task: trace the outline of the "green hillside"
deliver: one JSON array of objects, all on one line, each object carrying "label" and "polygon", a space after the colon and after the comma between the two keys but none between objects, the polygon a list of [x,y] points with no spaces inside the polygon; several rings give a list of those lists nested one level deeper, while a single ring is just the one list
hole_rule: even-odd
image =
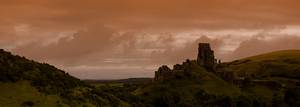
[{"label": "green hillside", "polygon": [[227,69],[225,70],[232,71],[239,77],[247,77],[255,79],[267,79],[278,80],[279,82],[283,82],[287,85],[296,85],[296,84],[300,85],[300,80],[299,82],[300,76],[300,50],[286,50],[284,51],[280,51],[268,53],[256,56],[246,58],[227,63],[223,63],[225,64],[221,65]]},{"label": "green hillside", "polygon": [[215,75],[213,73],[209,72],[204,68],[198,65],[196,61],[193,61],[182,64],[183,69],[172,70],[173,74],[169,78],[155,81],[151,84],[148,84],[136,90],[134,93],[139,96],[143,96],[143,98],[148,103],[155,107],[193,107],[196,105],[208,106],[209,105],[213,106],[221,105],[221,102],[231,98],[240,96],[241,94],[240,89],[234,86],[219,78]]},{"label": "green hillside", "polygon": [[63,106],[67,106],[62,103],[63,100],[59,97],[56,95],[45,95],[39,92],[36,88],[31,86],[29,82],[25,81],[18,81],[20,82],[12,83],[0,83],[0,88],[1,86],[0,93],[1,91],[0,100],[0,105],[4,107],[11,107],[30,106],[39,106],[48,107]]},{"label": "green hillside", "polygon": [[53,66],[44,63],[40,63],[27,59],[23,57],[17,56],[3,50],[0,50],[0,104],[6,107],[34,106],[45,107],[49,106],[50,107],[57,106],[76,107],[89,106],[87,107],[102,106],[112,107],[118,106],[124,104],[121,100],[108,93],[102,92],[91,86],[86,84],[78,79],[71,76],[63,71],[58,69]]},{"label": "green hillside", "polygon": [[[283,51],[278,51],[259,55],[246,58],[225,63],[219,64],[216,71],[223,72],[223,74],[229,73],[233,73],[233,77],[231,77],[232,81],[241,81],[243,82],[236,85],[242,87],[246,93],[257,96],[261,96],[265,102],[274,103],[274,100],[281,104],[285,104],[291,106],[300,105],[300,94],[299,96],[300,90],[300,50],[285,50]],[[293,98],[289,99],[291,93]],[[287,101],[292,99],[294,101]]]},{"label": "green hillside", "polygon": [[166,73],[153,82],[137,89],[134,93],[138,96],[143,96],[142,98],[149,104],[155,107],[225,107],[273,107],[271,106],[280,107],[297,107],[300,103],[300,79],[300,51],[296,50],[290,50],[286,51],[281,51],[264,54],[230,62],[217,64],[215,65],[214,69],[207,69],[203,66],[199,65],[196,61],[186,62],[180,65],[175,65],[173,70],[163,66],[156,72],[161,70]]}]

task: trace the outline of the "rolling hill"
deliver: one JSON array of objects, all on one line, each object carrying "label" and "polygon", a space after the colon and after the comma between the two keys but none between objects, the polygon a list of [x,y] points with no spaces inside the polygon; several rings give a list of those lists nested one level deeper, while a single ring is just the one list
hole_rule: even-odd
[{"label": "rolling hill", "polygon": [[6,107],[18,107],[22,106],[26,107],[30,106],[49,107],[56,107],[54,106],[63,107],[91,107],[102,106],[113,107],[124,104],[121,100],[108,93],[102,92],[87,84],[86,84],[78,79],[71,76],[67,73],[52,66],[45,63],[39,63],[10,53],[0,49],[0,102],[1,106]]},{"label": "rolling hill", "polygon": [[[300,104],[300,77],[300,50],[281,50],[283,51],[278,51],[259,55],[245,58],[242,59],[224,63],[217,65],[217,76],[220,71],[222,75],[218,75],[222,78],[234,84],[244,90],[245,93],[261,97],[263,102],[268,102],[269,107],[273,102],[273,105],[287,106],[295,106]],[[228,77],[224,76],[225,73],[233,75]],[[288,98],[292,96],[292,99]]]},{"label": "rolling hill", "polygon": [[[273,52],[224,63],[217,63],[211,68],[207,68],[207,66],[198,64],[209,60],[198,59],[190,61],[188,60],[181,65],[177,64],[171,69],[165,66],[158,69],[154,82],[141,87],[134,92],[138,96],[142,96],[145,101],[154,107],[234,107],[298,107],[300,103],[300,90],[299,86],[300,74],[300,50],[286,50],[282,51]],[[203,55],[206,56],[214,56],[212,55]],[[203,60],[202,62],[198,60]]]},{"label": "rolling hill", "polygon": [[143,96],[142,98],[154,107],[194,107],[195,105],[204,106],[216,106],[223,105],[219,103],[222,101],[232,97],[238,97],[241,93],[240,89],[216,76],[212,72],[208,72],[204,67],[198,65],[196,61],[189,61],[182,64],[183,69],[171,70],[172,74],[169,74],[167,78],[159,80],[154,81],[153,83],[144,85],[144,86],[138,89],[134,93],[138,96]]},{"label": "rolling hill", "polygon": [[298,50],[283,50],[285,51],[280,51],[268,53],[256,56],[254,56],[242,59],[227,63],[223,63],[226,67],[241,76],[251,76],[255,78],[266,78],[270,77],[270,78],[274,77],[294,79],[300,79],[300,51]]}]

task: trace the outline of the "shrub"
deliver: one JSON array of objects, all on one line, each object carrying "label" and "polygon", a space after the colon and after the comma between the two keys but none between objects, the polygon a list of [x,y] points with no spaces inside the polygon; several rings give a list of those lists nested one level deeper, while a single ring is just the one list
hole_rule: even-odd
[{"label": "shrub", "polygon": [[30,101],[27,101],[23,102],[21,106],[24,107],[32,107],[36,104],[34,102]]}]

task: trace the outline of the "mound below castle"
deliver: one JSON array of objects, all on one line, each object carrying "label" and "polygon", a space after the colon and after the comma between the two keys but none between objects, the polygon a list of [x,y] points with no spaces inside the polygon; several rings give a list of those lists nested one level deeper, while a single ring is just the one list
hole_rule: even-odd
[{"label": "mound below castle", "polygon": [[153,83],[144,86],[137,90],[136,94],[143,97],[145,101],[155,106],[172,107],[212,107],[210,106],[219,107],[293,107],[300,106],[300,51],[281,51],[255,56],[235,61],[222,63],[215,58],[214,52],[207,43],[199,43],[198,56],[196,60],[192,60],[188,59],[181,64],[174,65],[172,69],[165,65],[159,68],[155,73],[155,77]]}]

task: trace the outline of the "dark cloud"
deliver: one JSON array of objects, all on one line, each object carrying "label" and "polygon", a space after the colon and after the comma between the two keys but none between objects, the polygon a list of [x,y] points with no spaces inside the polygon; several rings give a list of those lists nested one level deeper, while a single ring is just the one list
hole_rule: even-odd
[{"label": "dark cloud", "polygon": [[[0,48],[4,48],[18,54],[41,61],[50,63],[58,66],[81,78],[103,78],[111,76],[113,78],[124,78],[132,76],[151,75],[156,67],[162,64],[172,65],[188,58],[192,59],[196,58],[198,42],[206,42],[211,43],[212,47],[215,51],[217,57],[227,61],[250,55],[282,49],[299,49],[297,45],[300,32],[296,32],[299,28],[290,28],[286,26],[300,26],[299,0],[253,0],[249,1],[241,0],[167,0],[111,0],[109,1],[99,0],[8,0],[0,2]],[[260,30],[264,31],[278,31],[278,34],[260,33]],[[279,36],[277,35],[296,35],[294,36]],[[285,33],[279,32],[286,29]],[[97,76],[87,76],[88,74]],[[289,34],[292,32],[296,34]]]},{"label": "dark cloud", "polygon": [[299,12],[296,10],[299,10],[299,1],[293,0],[253,0],[249,1],[233,0],[188,0],[184,2],[180,0],[163,0],[165,1],[157,0],[152,1],[144,0],[114,0],[110,1],[94,0],[75,1],[71,0],[53,0],[49,1],[25,0],[21,2],[16,0],[4,1],[0,4],[2,9],[0,11],[3,21],[7,23],[30,23],[38,26],[51,25],[66,26],[70,27],[79,26],[89,26],[93,24],[105,24],[112,25],[117,28],[125,29],[132,28],[136,29],[143,28],[155,28],[159,29],[164,28],[196,28],[194,27],[210,29],[237,28],[255,28],[264,26],[269,27],[276,25],[294,24],[299,22]]}]

